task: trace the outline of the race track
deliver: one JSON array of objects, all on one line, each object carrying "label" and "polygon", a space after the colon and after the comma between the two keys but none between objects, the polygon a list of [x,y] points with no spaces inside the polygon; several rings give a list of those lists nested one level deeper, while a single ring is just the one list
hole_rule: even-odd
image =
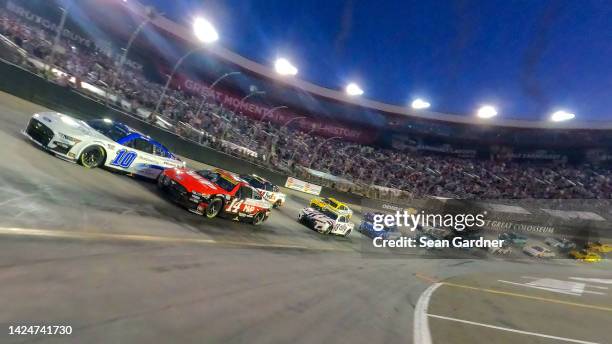
[{"label": "race track", "polygon": [[[420,342],[451,343],[477,342],[487,335],[488,343],[551,343],[560,339],[600,343],[611,342],[606,326],[612,317],[612,285],[588,280],[579,295],[524,286],[530,281],[542,279],[612,278],[609,260],[598,265],[584,265],[571,262],[556,264],[457,259],[450,260],[391,257],[378,258],[361,254],[361,235],[355,231],[347,238],[320,235],[295,222],[297,214],[311,197],[290,190],[286,206],[274,210],[270,220],[257,227],[224,219],[205,220],[163,199],[153,183],[100,169],[88,170],[56,158],[27,142],[20,133],[32,113],[42,109],[33,104],[0,92],[0,154],[2,158],[0,177],[0,286],[0,341],[4,343],[41,342],[65,342],[65,336],[8,336],[7,327],[14,324],[69,325],[75,329],[68,341],[78,343],[138,342],[249,343],[333,343],[412,342],[416,335]],[[421,297],[425,289],[432,292],[428,301]]]}]

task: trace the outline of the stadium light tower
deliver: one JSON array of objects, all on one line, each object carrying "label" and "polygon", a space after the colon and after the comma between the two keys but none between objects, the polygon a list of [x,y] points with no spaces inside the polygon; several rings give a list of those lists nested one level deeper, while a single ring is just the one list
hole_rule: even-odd
[{"label": "stadium light tower", "polygon": [[363,94],[364,92],[357,84],[353,83],[349,83],[346,87],[345,92],[350,96],[359,96]]},{"label": "stadium light tower", "polygon": [[497,116],[498,113],[496,109],[492,106],[488,105],[484,105],[478,110],[477,115],[479,118],[488,119]]},{"label": "stadium light tower", "polygon": [[283,75],[289,75],[293,76],[297,74],[299,70],[286,59],[284,58],[278,58],[275,62],[275,69],[278,74]]},{"label": "stadium light tower", "polygon": [[428,102],[419,98],[417,98],[412,102],[411,107],[414,109],[424,109],[429,108],[431,104]]},{"label": "stadium light tower", "polygon": [[551,115],[550,120],[554,122],[560,122],[570,120],[575,118],[575,114],[561,110],[555,112]]},{"label": "stadium light tower", "polygon": [[186,58],[190,56],[194,53],[202,50],[206,48],[208,44],[213,43],[218,40],[219,36],[212,24],[203,18],[196,18],[193,24],[193,32],[197,39],[204,44],[189,51],[176,62],[170,74],[153,112],[151,120],[154,121],[159,109],[164,98],[170,83],[176,71]]}]

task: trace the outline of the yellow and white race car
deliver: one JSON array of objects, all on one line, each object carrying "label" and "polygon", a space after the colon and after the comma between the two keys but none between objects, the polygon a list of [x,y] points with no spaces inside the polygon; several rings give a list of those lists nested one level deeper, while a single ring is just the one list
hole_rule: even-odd
[{"label": "yellow and white race car", "polygon": [[573,250],[569,252],[569,256],[574,259],[579,260],[586,262],[600,262],[602,259],[600,255],[594,252],[584,249],[582,250]]},{"label": "yellow and white race car", "polygon": [[329,197],[329,198],[324,197],[322,198],[315,198],[310,201],[310,206],[316,210],[329,209],[343,216],[347,216],[349,220],[354,212],[345,204],[339,201],[334,198]]},{"label": "yellow and white race car", "polygon": [[607,253],[612,252],[612,244],[605,244],[598,241],[596,242],[589,242],[586,247],[589,251],[601,253]]}]

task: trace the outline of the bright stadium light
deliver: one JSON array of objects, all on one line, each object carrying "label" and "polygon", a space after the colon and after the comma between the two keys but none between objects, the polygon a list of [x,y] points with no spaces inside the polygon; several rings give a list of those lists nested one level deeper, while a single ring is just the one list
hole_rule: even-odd
[{"label": "bright stadium light", "polygon": [[424,109],[429,108],[431,104],[430,103],[419,98],[418,98],[414,100],[411,105],[413,109]]},{"label": "bright stadium light", "polygon": [[275,69],[278,74],[283,75],[295,75],[298,73],[298,69],[287,60],[288,59],[282,58],[278,58],[275,62]]},{"label": "bright stadium light", "polygon": [[193,28],[195,36],[203,43],[213,43],[219,39],[218,33],[214,27],[210,22],[203,18],[199,17],[200,18],[196,18],[193,24]]},{"label": "bright stadium light", "polygon": [[496,109],[492,106],[488,105],[484,105],[479,110],[478,109],[477,116],[484,119],[488,119],[494,117],[498,114]]},{"label": "bright stadium light", "polygon": [[561,110],[555,112],[551,115],[550,120],[554,122],[558,122],[570,120],[575,118],[575,114]]},{"label": "bright stadium light", "polygon": [[350,96],[359,96],[363,94],[364,92],[357,84],[353,83],[349,83],[346,88],[346,93]]}]

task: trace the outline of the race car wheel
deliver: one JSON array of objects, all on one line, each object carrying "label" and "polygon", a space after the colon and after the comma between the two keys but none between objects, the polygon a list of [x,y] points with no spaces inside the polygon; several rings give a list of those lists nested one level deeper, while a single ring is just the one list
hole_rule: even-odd
[{"label": "race car wheel", "polygon": [[255,225],[259,225],[263,222],[265,218],[265,214],[263,212],[259,212],[253,217],[252,224]]},{"label": "race car wheel", "polygon": [[213,218],[217,216],[220,213],[223,206],[223,201],[218,198],[214,198],[208,205],[205,212],[205,216],[208,218]]},{"label": "race car wheel", "polygon": [[170,181],[169,177],[165,176],[162,171],[162,173],[159,174],[157,178],[157,184],[158,188],[162,190],[167,187],[170,183]]},{"label": "race car wheel", "polygon": [[275,208],[279,208],[281,205],[281,201],[279,200],[277,201],[273,204],[274,209]]},{"label": "race car wheel", "polygon": [[102,165],[106,156],[105,150],[98,146],[93,146],[85,149],[81,154],[79,161],[84,167],[92,169],[98,167]]},{"label": "race car wheel", "polygon": [[344,237],[348,237],[352,230],[350,228],[344,235]]}]

